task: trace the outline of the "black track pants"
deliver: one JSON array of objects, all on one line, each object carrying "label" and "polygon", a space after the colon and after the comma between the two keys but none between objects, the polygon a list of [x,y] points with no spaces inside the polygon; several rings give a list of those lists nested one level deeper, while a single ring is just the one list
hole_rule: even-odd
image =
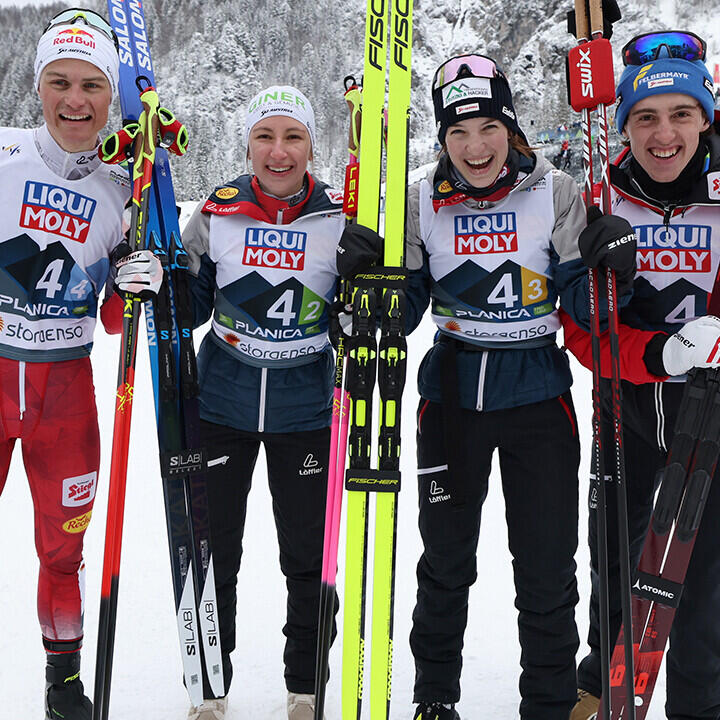
[{"label": "black track pants", "polygon": [[314,693],[320,582],[321,575],[330,430],[326,429],[285,434],[250,433],[203,421],[204,442],[210,459],[229,456],[227,463],[213,468],[209,475],[208,494],[220,631],[226,691],[233,676],[230,655],[236,645],[237,576],[240,568],[247,499],[260,442],[264,443],[268,466],[268,477],[280,552],[280,565],[288,590],[287,621],[283,631],[287,639],[284,654],[286,687],[290,692]]},{"label": "black track pants", "polygon": [[460,695],[463,637],[466,626],[469,589],[476,579],[476,555],[482,506],[486,496],[493,452],[498,448],[508,528],[509,547],[513,561],[521,652],[520,713],[524,720],[566,720],[576,699],[575,655],[579,642],[573,612],[578,600],[574,556],[577,546],[577,529],[579,442],[570,392],[563,397],[505,410],[478,412],[461,409],[460,425],[463,429],[457,475],[463,485],[464,505],[453,505],[453,490],[443,442],[441,406],[421,400],[418,418],[419,525],[425,548],[417,567],[418,591],[410,640],[416,667],[414,701],[458,702]]},{"label": "black track pants", "polygon": [[[666,715],[672,720],[717,720],[720,716],[720,473],[715,473],[688,571],[682,598],[673,623],[667,660],[667,692]],[[681,382],[635,385],[623,382],[623,420],[629,533],[631,548],[631,570],[636,570],[643,547],[653,506],[657,471],[664,466],[684,386]],[[578,671],[579,686],[599,696],[601,690],[596,525],[596,512],[589,511],[589,542],[591,554],[592,591],[590,609],[590,627],[588,640],[592,652],[580,663]],[[616,499],[614,484],[606,483],[607,500],[611,651],[621,624]],[[606,474],[614,465],[612,439],[605,442]],[[607,411],[604,427],[611,427]],[[655,699],[652,706],[656,706],[662,701]]]}]

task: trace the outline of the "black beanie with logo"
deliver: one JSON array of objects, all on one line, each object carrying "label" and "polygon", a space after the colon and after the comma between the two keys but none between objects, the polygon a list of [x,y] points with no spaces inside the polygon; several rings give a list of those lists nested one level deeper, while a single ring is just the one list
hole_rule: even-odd
[{"label": "black beanie with logo", "polygon": [[480,117],[487,117],[499,119],[507,128],[527,142],[526,138],[518,124],[508,81],[501,71],[497,69],[497,75],[492,78],[474,76],[469,73],[433,90],[433,103],[439,144],[444,144],[447,131],[450,126],[467,118]]}]

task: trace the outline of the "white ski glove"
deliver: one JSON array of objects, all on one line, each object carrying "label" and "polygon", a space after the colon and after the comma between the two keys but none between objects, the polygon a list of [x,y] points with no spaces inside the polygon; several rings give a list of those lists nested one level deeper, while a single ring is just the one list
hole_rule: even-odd
[{"label": "white ski glove", "polygon": [[163,275],[163,269],[160,261],[151,250],[140,250],[126,255],[115,262],[117,273],[115,280],[115,286],[118,291],[134,294],[145,300],[156,296],[162,283]]},{"label": "white ski glove", "polygon": [[708,315],[691,321],[686,324],[676,333],[668,338],[663,347],[662,354],[662,361],[668,375],[673,376],[683,375],[693,368],[707,368],[720,366],[720,319],[714,316]]}]

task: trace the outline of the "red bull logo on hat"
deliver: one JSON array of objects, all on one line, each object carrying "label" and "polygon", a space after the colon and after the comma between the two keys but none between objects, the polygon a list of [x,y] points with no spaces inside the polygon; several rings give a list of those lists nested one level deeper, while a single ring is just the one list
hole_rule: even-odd
[{"label": "red bull logo on hat", "polygon": [[59,186],[32,181],[26,181],[23,203],[21,210],[20,227],[43,231],[82,243],[86,242],[96,204],[93,199]]},{"label": "red bull logo on hat", "polygon": [[61,45],[70,43],[83,45],[95,49],[95,38],[92,33],[80,28],[73,27],[65,30],[61,30],[53,40],[53,45]]}]

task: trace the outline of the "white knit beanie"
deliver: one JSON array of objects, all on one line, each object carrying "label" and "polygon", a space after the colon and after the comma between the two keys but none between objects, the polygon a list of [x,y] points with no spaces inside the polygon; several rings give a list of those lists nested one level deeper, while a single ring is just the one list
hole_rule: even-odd
[{"label": "white knit beanie", "polygon": [[256,95],[250,102],[247,109],[244,140],[247,149],[251,130],[262,118],[281,115],[294,118],[306,127],[309,133],[312,147],[315,148],[315,116],[310,102],[304,94],[292,86],[271,86]]},{"label": "white knit beanie", "polygon": [[113,98],[116,96],[119,79],[119,58],[115,45],[111,39],[100,30],[84,24],[59,24],[51,27],[43,34],[38,43],[34,69],[35,88],[39,89],[40,77],[45,67],[54,61],[67,58],[84,60],[95,66],[107,76],[111,86]]}]

